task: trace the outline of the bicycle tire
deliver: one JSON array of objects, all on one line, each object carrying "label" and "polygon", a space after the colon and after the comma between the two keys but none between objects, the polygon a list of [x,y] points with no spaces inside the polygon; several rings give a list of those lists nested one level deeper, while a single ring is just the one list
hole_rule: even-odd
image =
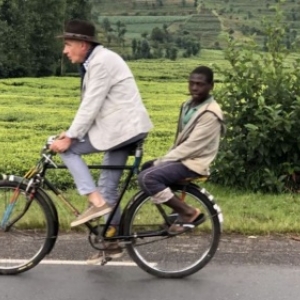
[{"label": "bicycle tire", "polygon": [[[146,210],[150,210],[150,205],[155,206],[146,194],[140,194],[127,210],[123,225],[124,225],[124,233],[128,236],[136,234],[136,238],[129,243],[126,244],[127,252],[134,262],[143,270],[157,277],[166,278],[180,278],[192,275],[204,267],[213,257],[217,250],[221,233],[222,212],[215,202],[212,195],[211,195],[204,189],[200,190],[198,186],[191,184],[187,186],[176,186],[172,187],[172,190],[177,193],[186,193],[191,199],[194,198],[197,203],[202,206],[201,211],[205,211],[206,219],[211,226],[212,230],[212,237],[207,243],[207,248],[199,259],[192,263],[187,267],[169,270],[165,268],[160,267],[160,262],[156,262],[156,256],[166,250],[169,246],[163,245],[158,245],[155,250],[146,251],[146,254],[141,254],[139,248],[143,247],[143,245],[147,245],[147,241],[142,240],[141,244],[138,244],[139,241],[138,234],[143,231],[137,232],[135,228],[141,227],[140,222],[140,218],[135,224],[135,219],[138,219],[137,215],[138,211],[142,209],[143,206],[149,206]],[[190,256],[191,250],[195,245],[188,246],[184,243],[191,243],[192,241],[202,243],[203,241],[196,238],[195,239],[190,232],[186,239],[182,235],[174,236],[170,236],[164,239],[171,241],[176,238],[182,239],[179,241],[180,247],[185,247],[185,252],[183,256]],[[202,234],[201,238],[206,239],[208,235],[204,232],[210,230],[205,228],[210,226],[208,224],[203,227],[200,226],[193,230],[200,235]],[[177,258],[176,253],[174,254],[179,249],[171,249],[169,257]],[[154,244],[163,240],[163,238],[152,241]],[[173,264],[181,264],[180,259]],[[155,219],[153,210],[151,210],[151,214]],[[163,256],[163,258],[167,258],[168,254]],[[149,256],[152,261],[148,261]],[[172,266],[172,261],[169,265]],[[166,265],[169,263],[163,263]]]},{"label": "bicycle tire", "polygon": [[[2,226],[0,226],[0,237],[2,240],[1,245],[0,274],[5,275],[15,275],[29,270],[36,266],[51,250],[56,242],[57,234],[57,225],[53,217],[53,212],[48,203],[49,199],[45,199],[42,193],[37,190],[34,194],[32,201],[29,208],[23,216],[6,232],[4,230]],[[22,211],[22,206],[26,205],[26,201],[28,201],[28,194],[26,191],[27,185],[24,183],[21,184],[17,181],[12,181],[2,180],[0,183],[0,216],[3,221],[3,215],[6,208],[2,209],[4,200],[9,200],[9,197],[6,198],[4,192],[14,193],[18,188],[16,204],[12,211],[12,217],[15,212],[17,217],[21,214],[18,211],[20,205],[20,211]],[[14,244],[15,240],[11,241],[9,245],[13,245],[9,252],[5,247],[6,247],[5,239],[9,237],[10,234],[14,238],[19,236],[23,237]],[[38,221],[37,212],[40,216],[44,216],[46,220]],[[32,216],[36,216],[36,219],[31,226],[28,221],[33,219]],[[33,233],[34,237],[31,241],[29,237],[29,233]],[[30,257],[28,259],[20,258],[25,255]],[[25,201],[24,203],[20,196],[24,197]],[[36,244],[37,246],[37,252],[35,253]],[[41,246],[39,246],[39,242],[41,239]],[[46,232],[41,233],[44,229]],[[45,225],[45,229],[41,227]],[[34,255],[30,255],[32,251]]]}]

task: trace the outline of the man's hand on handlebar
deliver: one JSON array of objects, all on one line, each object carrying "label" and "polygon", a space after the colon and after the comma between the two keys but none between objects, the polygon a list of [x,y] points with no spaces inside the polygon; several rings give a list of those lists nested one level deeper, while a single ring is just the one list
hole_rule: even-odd
[{"label": "man's hand on handlebar", "polygon": [[62,153],[66,151],[70,147],[72,142],[71,138],[67,137],[65,133],[66,132],[63,132],[50,144],[49,149],[54,152],[58,153]]}]

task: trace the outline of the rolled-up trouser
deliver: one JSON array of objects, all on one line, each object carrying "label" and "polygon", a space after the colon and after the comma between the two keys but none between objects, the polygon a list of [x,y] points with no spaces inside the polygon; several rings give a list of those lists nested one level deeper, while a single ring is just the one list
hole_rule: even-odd
[{"label": "rolled-up trouser", "polygon": [[177,161],[168,161],[155,166],[150,167],[142,171],[138,176],[138,182],[143,191],[145,191],[152,199],[153,203],[162,203],[166,202],[171,199],[174,195],[169,186],[177,182],[186,178],[196,178],[200,176],[200,175],[193,171],[189,169],[183,164]]},{"label": "rolled-up trouser", "polygon": [[[87,165],[81,157],[81,155],[101,152],[93,147],[87,135],[81,140],[73,140],[69,149],[65,152],[60,154],[61,158],[73,177],[79,194],[86,195],[98,190],[108,204],[112,206],[115,205],[119,196],[118,191],[118,187],[123,170],[110,170],[102,169],[97,186],[94,181]],[[131,144],[145,138],[147,134],[143,133],[105,152],[101,165],[121,166],[125,165],[131,150]],[[119,207],[110,224],[116,225],[119,224],[121,213],[120,207]]]}]

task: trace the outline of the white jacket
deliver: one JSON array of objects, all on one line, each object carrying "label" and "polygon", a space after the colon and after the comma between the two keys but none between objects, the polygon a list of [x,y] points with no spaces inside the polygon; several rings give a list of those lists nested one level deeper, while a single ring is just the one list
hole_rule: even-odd
[{"label": "white jacket", "polygon": [[68,131],[68,135],[73,138],[82,139],[87,133],[93,146],[100,151],[104,151],[116,146],[136,136],[141,133],[148,133],[153,126],[142,100],[133,75],[126,63],[118,54],[99,45],[94,49],[85,65],[86,69],[86,73],[83,82],[81,103],[73,121]]},{"label": "white jacket", "polygon": [[[181,111],[178,122],[178,134],[174,145],[166,155],[156,161],[155,166],[166,161],[180,161],[191,170],[202,175],[209,175],[210,171],[209,169],[210,165],[217,155],[220,141],[221,133],[225,131],[225,126],[223,122],[223,114],[221,109],[217,102],[212,97],[212,101],[200,107],[196,113],[191,118],[184,128],[182,127],[183,109]],[[183,107],[185,107],[190,101],[185,102]]]}]

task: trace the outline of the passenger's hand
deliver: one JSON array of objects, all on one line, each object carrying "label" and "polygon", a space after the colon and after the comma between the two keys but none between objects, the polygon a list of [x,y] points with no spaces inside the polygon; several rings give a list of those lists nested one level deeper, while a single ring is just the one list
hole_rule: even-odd
[{"label": "passenger's hand", "polygon": [[49,149],[54,152],[58,153],[62,153],[69,149],[70,145],[71,147],[72,140],[70,138],[66,137],[64,137],[64,138],[56,140],[50,145]]}]

